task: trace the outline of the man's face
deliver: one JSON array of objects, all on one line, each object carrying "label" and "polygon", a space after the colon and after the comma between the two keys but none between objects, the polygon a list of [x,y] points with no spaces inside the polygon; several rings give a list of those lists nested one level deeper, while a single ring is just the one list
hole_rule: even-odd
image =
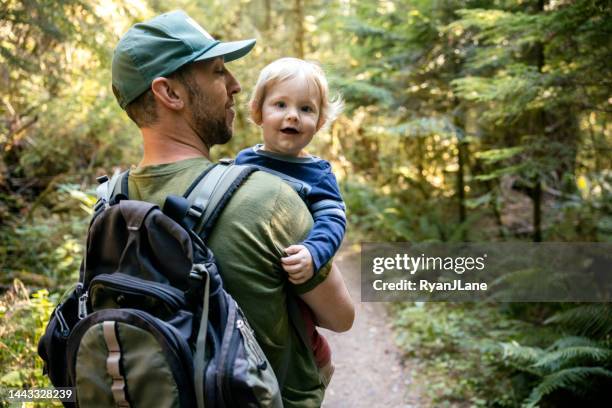
[{"label": "man's face", "polygon": [[190,116],[190,124],[194,131],[209,149],[213,145],[226,143],[231,139],[233,132],[233,121],[235,116],[233,95],[241,91],[240,84],[227,69],[222,58],[194,63],[190,70],[187,82],[187,90],[189,94],[188,109]]}]

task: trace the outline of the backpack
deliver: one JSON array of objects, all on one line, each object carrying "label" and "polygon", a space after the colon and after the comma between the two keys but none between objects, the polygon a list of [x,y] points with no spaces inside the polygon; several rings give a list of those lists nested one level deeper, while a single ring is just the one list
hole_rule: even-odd
[{"label": "backpack", "polygon": [[98,199],[89,228],[85,254],[81,267],[79,281],[55,309],[38,346],[38,353],[45,363],[44,371],[55,387],[75,387],[76,403],[64,402],[64,406],[99,407],[282,407],[278,382],[239,305],[225,290],[212,253],[205,242],[222,210],[241,183],[256,169],[223,161],[206,170],[181,197],[168,195],[162,211],[154,204],[128,199],[128,172],[99,180]]}]

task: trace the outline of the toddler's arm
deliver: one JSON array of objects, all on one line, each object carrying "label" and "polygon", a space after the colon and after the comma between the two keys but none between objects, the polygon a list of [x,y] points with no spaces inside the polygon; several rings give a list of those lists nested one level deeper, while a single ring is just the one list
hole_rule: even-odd
[{"label": "toddler's arm", "polygon": [[320,183],[314,186],[310,194],[307,198],[314,221],[314,226],[305,240],[298,245],[293,245],[285,249],[288,256],[282,259],[282,266],[289,275],[291,283],[301,283],[309,279],[317,271],[330,260],[339,248],[345,233],[346,223],[345,209],[335,177],[330,171],[323,178]]}]

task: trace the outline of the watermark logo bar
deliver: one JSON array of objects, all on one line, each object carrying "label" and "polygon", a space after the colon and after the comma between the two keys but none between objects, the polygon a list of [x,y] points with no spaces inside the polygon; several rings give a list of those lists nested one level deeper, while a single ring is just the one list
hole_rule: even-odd
[{"label": "watermark logo bar", "polygon": [[612,302],[612,243],[542,243],[504,242],[493,243],[362,243],[361,254],[361,301],[448,301],[545,302]]},{"label": "watermark logo bar", "polygon": [[8,403],[36,402],[45,406],[51,403],[52,400],[58,400],[62,402],[76,402],[76,390],[72,387],[59,387],[55,388],[31,388],[27,389],[9,388],[0,388],[0,395],[2,396],[2,400]]}]

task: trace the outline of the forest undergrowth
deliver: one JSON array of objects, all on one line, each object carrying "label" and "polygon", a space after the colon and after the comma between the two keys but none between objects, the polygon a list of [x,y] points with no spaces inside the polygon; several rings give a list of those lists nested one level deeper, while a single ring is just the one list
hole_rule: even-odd
[{"label": "forest undergrowth", "polygon": [[[318,132],[308,150],[332,162],[347,208],[350,241],[415,242],[612,242],[612,76],[610,71],[612,6],[604,0],[385,0],[359,1],[301,0],[287,3],[256,0],[196,0],[187,2],[73,0],[5,2],[0,7],[0,223],[0,387],[30,388],[48,385],[35,345],[56,302],[77,278],[97,177],[140,162],[140,134],[117,104],[109,85],[112,48],[131,24],[163,12],[182,7],[213,34],[223,39],[257,38],[257,45],[247,57],[227,64],[244,89],[237,96],[233,140],[212,150],[212,160],[231,156],[261,141],[260,130],[249,121],[244,106],[261,68],[279,57],[292,56],[320,61],[329,78],[332,94],[341,93],[346,109],[327,132]],[[408,359],[416,359],[428,394],[436,406],[539,407],[597,406],[612,386],[612,321],[610,303],[556,303],[413,303],[391,304],[397,340]]]}]

